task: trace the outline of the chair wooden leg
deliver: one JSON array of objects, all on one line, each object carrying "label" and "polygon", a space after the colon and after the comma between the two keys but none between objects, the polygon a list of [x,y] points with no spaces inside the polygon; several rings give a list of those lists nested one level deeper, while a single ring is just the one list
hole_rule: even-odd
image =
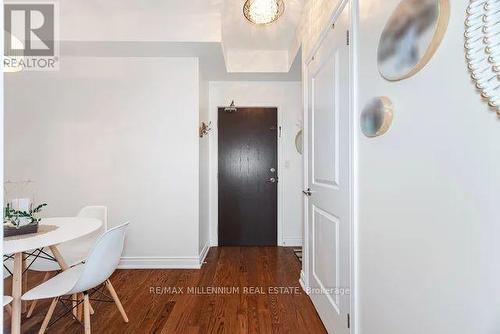
[{"label": "chair wooden leg", "polygon": [[55,308],[59,299],[59,297],[55,298],[54,298],[51,303],[48,311],[45,318],[44,319],[41,327],[38,333],[40,334],[44,334],[47,328],[53,314]]},{"label": "chair wooden leg", "polygon": [[78,316],[78,308],[77,306],[78,296],[77,294],[73,294],[71,297],[72,303],[72,313],[73,315],[76,319],[81,320]]},{"label": "chair wooden leg", "polygon": [[16,253],[14,256],[14,264],[12,280],[12,295],[13,299],[12,304],[11,330],[12,334],[21,334],[21,307],[22,285],[22,253]]},{"label": "chair wooden leg", "polygon": [[[37,304],[38,300],[33,300],[31,304],[28,312],[26,316],[26,318],[30,318]],[[46,272],[46,273],[41,283],[43,283],[47,281],[50,277],[51,272]]]},{"label": "chair wooden leg", "polygon": [[[83,303],[81,303],[76,307],[77,313],[77,317],[79,321],[82,321],[83,317],[83,313],[84,311],[83,307]],[[95,313],[93,308],[91,304],[90,303],[90,298],[89,300],[89,304],[90,314],[92,315]],[[77,301],[84,300],[84,295],[82,294],[78,294],[77,297],[78,297]]]},{"label": "chair wooden leg", "polygon": [[27,314],[26,317],[26,318],[30,318],[35,308],[38,301],[39,300],[33,300],[31,304]]},{"label": "chair wooden leg", "polygon": [[[78,305],[76,304],[80,301],[83,301],[83,294],[73,294],[72,297],[73,316],[80,321],[82,321],[83,313],[83,302]],[[93,314],[95,313],[93,308],[91,304],[89,302],[90,314],[94,315]]]},{"label": "chair wooden leg", "polygon": [[111,283],[109,280],[106,280],[105,284],[113,299],[117,307],[121,314],[124,321],[124,322],[128,323],[129,321],[124,309],[120,301],[118,296]]},{"label": "chair wooden leg", "polygon": [[85,292],[84,295],[84,322],[85,334],[91,334],[90,314],[90,307],[89,296],[87,292]]},{"label": "chair wooden leg", "polygon": [[[23,252],[22,259],[22,291],[23,293],[27,291],[28,291],[28,270],[26,270],[27,268],[26,257],[24,253]],[[23,301],[22,301],[21,305],[22,313],[25,313],[27,310],[27,302]]]},{"label": "chair wooden leg", "polygon": [[[80,303],[77,308],[77,315],[79,320],[82,321],[84,314],[84,303]],[[79,302],[80,300],[84,301],[84,294],[78,294]]]}]

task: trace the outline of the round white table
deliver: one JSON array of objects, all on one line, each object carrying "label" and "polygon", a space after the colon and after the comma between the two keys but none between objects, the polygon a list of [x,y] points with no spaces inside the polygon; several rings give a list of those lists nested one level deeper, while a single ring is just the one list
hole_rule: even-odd
[{"label": "round white table", "polygon": [[13,255],[14,259],[12,286],[12,315],[11,334],[19,334],[21,330],[21,317],[22,307],[21,303],[22,289],[22,274],[25,267],[25,260],[22,253],[38,249],[48,247],[59,264],[62,270],[66,270],[68,267],[56,246],[61,243],[73,240],[90,234],[100,229],[103,223],[98,219],[75,217],[60,217],[56,218],[46,218],[41,220],[38,233],[10,237],[4,238],[3,251],[3,255]]}]

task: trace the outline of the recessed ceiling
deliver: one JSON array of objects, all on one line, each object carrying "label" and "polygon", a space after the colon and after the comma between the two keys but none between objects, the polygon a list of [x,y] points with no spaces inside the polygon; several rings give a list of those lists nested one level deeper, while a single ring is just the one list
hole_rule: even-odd
[{"label": "recessed ceiling", "polygon": [[62,58],[71,57],[194,57],[199,59],[200,76],[203,80],[212,81],[301,81],[301,55],[299,51],[288,72],[261,72],[231,73],[227,71],[221,44],[212,42],[211,43],[203,42],[198,43],[188,42],[115,42],[98,41],[94,42],[72,41],[61,42],[60,50]]},{"label": "recessed ceiling", "polygon": [[301,17],[304,4],[304,0],[284,0],[284,13],[278,20],[268,25],[256,25],[251,23],[244,17],[242,12],[244,1],[225,0],[222,9],[222,41],[228,72],[287,72],[294,60],[298,49],[293,47]]},{"label": "recessed ceiling", "polygon": [[127,0],[79,0],[65,1],[59,0],[60,22],[60,36],[62,41],[95,42],[111,43],[120,42],[137,42],[136,47],[141,47],[141,42],[178,43],[219,43],[227,72],[256,73],[285,73],[289,71],[297,53],[299,47],[295,41],[302,10],[305,0],[284,0],[285,8],[283,16],[272,24],[264,26],[256,26],[247,21],[243,14],[244,0],[151,0],[147,1]]},{"label": "recessed ceiling", "polygon": [[224,48],[228,48],[252,50],[288,50],[295,36],[298,24],[299,24],[304,3],[304,0],[284,0],[285,7],[283,15],[277,21],[267,25],[256,25],[249,22],[243,15],[243,9],[244,0],[225,0],[222,10],[222,36]]}]

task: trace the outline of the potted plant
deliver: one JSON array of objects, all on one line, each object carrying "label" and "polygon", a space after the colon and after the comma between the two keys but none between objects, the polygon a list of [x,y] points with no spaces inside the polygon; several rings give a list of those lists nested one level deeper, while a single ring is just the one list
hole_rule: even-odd
[{"label": "potted plant", "polygon": [[14,205],[8,202],[4,210],[4,237],[34,233],[38,233],[38,226],[41,219],[37,216],[47,204],[45,203],[39,205],[35,207],[28,203],[28,207],[21,205],[17,202],[14,202],[18,205]]}]

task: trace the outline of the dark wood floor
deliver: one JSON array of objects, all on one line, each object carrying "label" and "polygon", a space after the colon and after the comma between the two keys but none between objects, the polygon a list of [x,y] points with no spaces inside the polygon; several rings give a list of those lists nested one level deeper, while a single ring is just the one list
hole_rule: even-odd
[{"label": "dark wood floor", "polygon": [[[113,304],[93,303],[96,313],[91,319],[93,333],[119,334],[132,333],[276,333],[327,333],[310,300],[299,287],[298,281],[300,269],[300,265],[291,248],[265,247],[219,247],[211,249],[201,270],[116,270],[111,280],[122,302],[130,320],[128,324],[124,324],[119,313]],[[22,333],[37,333],[48,306],[48,301],[44,301],[36,309],[31,319],[23,318]],[[67,316],[48,329],[47,333],[83,333],[83,327]],[[214,287],[230,288],[233,293],[221,294],[208,294],[208,289]],[[10,333],[10,318],[4,312],[4,333]],[[43,275],[30,273],[30,283],[39,281]],[[5,280],[6,292],[10,290],[10,280]],[[55,316],[64,309],[59,305],[56,310]],[[198,291],[188,291],[188,287],[198,287]]]}]

